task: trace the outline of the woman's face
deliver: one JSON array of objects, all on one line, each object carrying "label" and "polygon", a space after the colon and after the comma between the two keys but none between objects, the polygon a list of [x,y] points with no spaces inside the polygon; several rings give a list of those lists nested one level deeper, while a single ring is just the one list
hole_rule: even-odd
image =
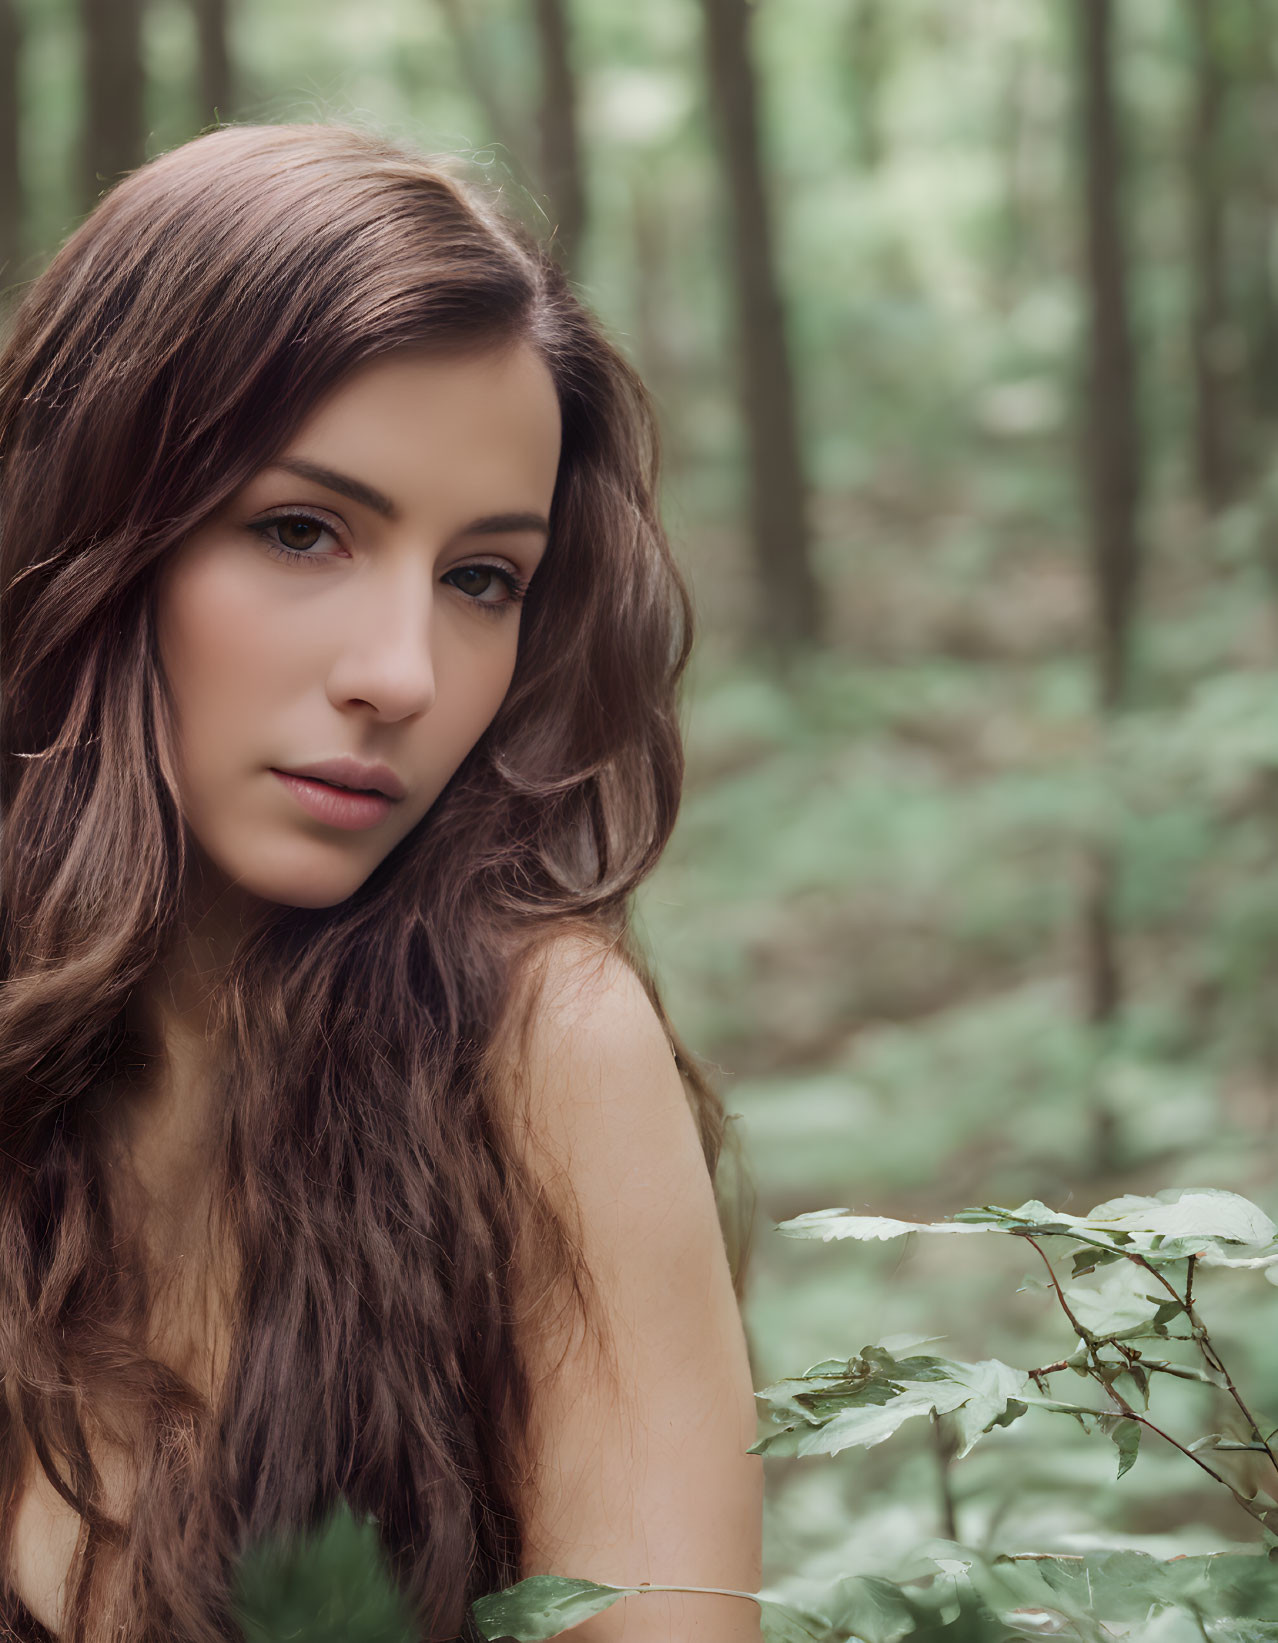
[{"label": "woman's face", "polygon": [[498,710],[513,676],[522,596],[543,554],[560,450],[560,421],[554,383],[538,355],[524,346],[460,359],[397,354],[362,367],[319,405],[284,451],[175,551],[160,574],[157,615],[160,656],[175,708],[183,814],[216,879],[271,902],[322,908],[346,899],[423,817]]}]

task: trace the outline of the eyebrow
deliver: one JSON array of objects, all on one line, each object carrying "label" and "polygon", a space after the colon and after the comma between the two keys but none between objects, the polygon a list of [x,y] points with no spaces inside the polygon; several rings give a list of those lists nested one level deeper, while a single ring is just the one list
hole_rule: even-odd
[{"label": "eyebrow", "polygon": [[[341,494],[386,518],[393,518],[397,510],[392,500],[379,490],[356,478],[301,458],[282,458],[272,466]],[[458,535],[494,535],[530,531],[549,535],[549,522],[543,515],[530,511],[513,511],[481,517],[470,522]]]}]

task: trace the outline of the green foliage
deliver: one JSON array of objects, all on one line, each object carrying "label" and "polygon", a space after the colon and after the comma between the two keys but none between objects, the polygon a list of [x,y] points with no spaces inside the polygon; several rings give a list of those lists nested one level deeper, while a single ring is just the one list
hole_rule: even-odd
[{"label": "green foliage", "polygon": [[637,1594],[638,1589],[549,1576],[533,1576],[504,1591],[478,1600],[473,1606],[473,1614],[485,1638],[539,1639],[553,1636],[609,1608],[623,1597]]},{"label": "green foliage", "polygon": [[960,1456],[967,1454],[982,1434],[1017,1418],[1028,1407],[1020,1398],[1028,1383],[1025,1375],[995,1360],[971,1364],[926,1355],[898,1358],[882,1343],[864,1348],[854,1360],[822,1362],[799,1377],[772,1385],[758,1394],[781,1430],[756,1442],[751,1452],[778,1455],[835,1454],[851,1446],[870,1447],[893,1435],[910,1417],[952,1415],[961,1439]]},{"label": "green foliage", "polygon": [[235,1597],[236,1615],[247,1643],[415,1643],[418,1633],[406,1604],[395,1585],[383,1555],[375,1522],[359,1522],[344,1503],[316,1533],[258,1546],[246,1556],[239,1569]]},{"label": "green foliage", "polygon": [[[1166,1559],[1119,1547],[1076,1556],[925,1542],[890,1574],[839,1576],[800,1612],[763,1600],[765,1638],[870,1643],[1003,1643],[1049,1635],[1103,1643],[1119,1628],[1123,1636],[1155,1643],[1272,1643],[1278,1636],[1278,1460],[1199,1313],[1193,1285],[1200,1270],[1276,1272],[1278,1235],[1270,1216],[1240,1194],[1209,1188],[1122,1195],[1079,1217],[1032,1200],[1014,1209],[982,1205],[946,1221],[918,1223],[833,1209],[797,1215],[779,1229],[801,1240],[879,1242],[906,1236],[993,1233],[1023,1240],[1041,1256],[1051,1293],[1070,1327],[1074,1347],[1055,1362],[1018,1369],[996,1359],[969,1363],[919,1351],[920,1338],[883,1340],[847,1360],[828,1360],[757,1394],[773,1427],[752,1452],[797,1457],[875,1447],[921,1416],[950,1427],[955,1461],[1032,1411],[1064,1418],[1114,1444],[1120,1480],[1142,1456],[1142,1435],[1167,1445],[1207,1475],[1251,1517],[1269,1547]],[[486,1637],[548,1638],[636,1590],[541,1576],[477,1604],[476,1613]],[[1183,1439],[1153,1419],[1156,1385],[1189,1382],[1220,1395],[1228,1411],[1225,1429]],[[1258,1479],[1216,1470],[1222,1454],[1255,1456],[1267,1469]],[[1059,1397],[1050,1383],[1066,1373],[1088,1382],[1094,1398]]]},{"label": "green foliage", "polygon": [[[533,1576],[504,1591],[478,1600],[471,1610],[485,1639],[514,1638],[520,1643],[539,1643],[579,1624],[627,1597],[642,1597],[645,1593],[695,1591],[700,1589],[668,1586],[624,1587],[552,1576]],[[764,1643],[814,1643],[828,1629],[823,1621],[752,1593],[729,1594],[758,1603]]]}]

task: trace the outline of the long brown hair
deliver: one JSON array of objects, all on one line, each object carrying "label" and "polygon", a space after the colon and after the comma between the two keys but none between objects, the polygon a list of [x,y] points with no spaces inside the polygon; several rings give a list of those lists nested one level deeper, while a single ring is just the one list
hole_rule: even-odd
[{"label": "long brown hair", "polygon": [[[689,604],[658,521],[656,436],[645,392],[549,258],[453,170],[356,130],[321,125],[224,128],[153,161],[111,191],[25,296],[0,365],[0,1143],[0,1501],[5,1540],[30,1453],[84,1522],[68,1594],[66,1635],[210,1643],[228,1635],[228,1571],[258,1536],[315,1525],[341,1497],[373,1516],[426,1637],[462,1635],[468,1601],[518,1576],[516,1497],[530,1394],[517,1343],[511,1255],[518,1234],[582,1289],[570,1229],[540,1204],[503,1126],[492,1046],[539,946],[570,924],[627,951],[628,898],[667,842],[683,778],[675,690],[689,650]],[[470,349],[523,340],[537,348],[556,381],[564,428],[549,548],[524,607],[515,677],[501,711],[425,819],[346,902],[329,909],[275,908],[240,950],[221,994],[217,1065],[225,1090],[216,1210],[237,1271],[226,1376],[212,1404],[142,1344],[152,1299],[137,1250],[111,1216],[100,1155],[102,1093],[132,1065],[125,1005],[172,943],[188,865],[163,681],[152,641],[157,564],[279,450],[315,404],[359,364],[403,346]],[[94,1432],[129,1440],[138,1488],[122,1521],[110,1509],[89,1445]],[[683,1060],[711,1169],[723,1134],[721,1105]]]}]

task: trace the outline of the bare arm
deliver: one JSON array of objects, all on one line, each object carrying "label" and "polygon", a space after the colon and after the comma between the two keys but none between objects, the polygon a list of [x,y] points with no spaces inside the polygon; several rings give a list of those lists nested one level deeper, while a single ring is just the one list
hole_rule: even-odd
[{"label": "bare arm", "polygon": [[[623,962],[568,949],[553,958],[524,1069],[529,1096],[526,1144],[531,1165],[556,1203],[572,1202],[606,1352],[588,1329],[555,1327],[553,1307],[529,1321],[528,1348],[534,1378],[533,1481],[524,1502],[525,1574],[556,1573],[625,1584],[683,1584],[755,1591],[760,1581],[762,1461],[745,1453],[755,1436],[755,1411],[744,1337],[696,1127],[663,1030],[637,978]],[[575,1643],[759,1643],[758,1607],[742,1598],[653,1594],[626,1600],[571,1631]]]}]

